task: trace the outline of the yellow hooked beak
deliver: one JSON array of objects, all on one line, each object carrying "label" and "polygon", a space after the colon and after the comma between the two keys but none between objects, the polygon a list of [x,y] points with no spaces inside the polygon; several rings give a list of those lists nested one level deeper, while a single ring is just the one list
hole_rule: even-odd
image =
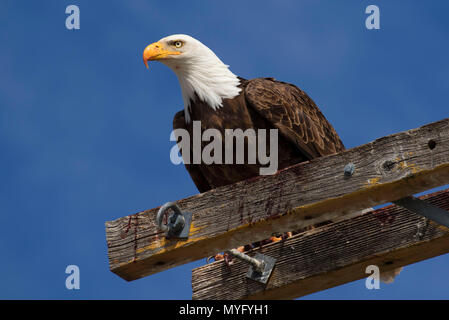
[{"label": "yellow hooked beak", "polygon": [[146,47],[143,53],[143,60],[146,67],[149,68],[148,65],[148,61],[164,59],[168,56],[173,55],[178,55],[182,53],[177,51],[172,51],[165,49],[163,44],[160,42],[156,42],[151,44]]}]

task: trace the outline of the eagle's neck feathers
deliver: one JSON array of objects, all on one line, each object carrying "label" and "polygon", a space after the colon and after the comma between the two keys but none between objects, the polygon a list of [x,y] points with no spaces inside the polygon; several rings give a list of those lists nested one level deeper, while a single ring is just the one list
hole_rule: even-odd
[{"label": "eagle's neck feathers", "polygon": [[180,83],[184,105],[186,123],[190,123],[191,119],[190,115],[190,111],[192,107],[192,102],[197,98],[205,102],[214,110],[223,106],[222,101],[226,98],[234,98],[242,91],[239,87],[240,81],[238,77],[229,70],[229,66],[224,64],[210,49],[208,51],[196,57],[192,57],[186,61],[174,61],[167,64],[176,74]]}]

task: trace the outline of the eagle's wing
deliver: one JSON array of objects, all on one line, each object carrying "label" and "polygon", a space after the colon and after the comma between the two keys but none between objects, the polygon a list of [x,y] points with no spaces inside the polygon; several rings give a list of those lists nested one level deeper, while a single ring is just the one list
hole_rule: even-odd
[{"label": "eagle's wing", "polygon": [[[185,166],[195,184],[200,192],[201,193],[205,192],[211,189],[211,187],[209,183],[200,170],[197,164],[185,164]],[[183,110],[176,113],[173,120],[173,129],[182,129],[189,130],[186,126],[185,115]],[[182,148],[180,151],[182,155]],[[179,143],[179,141],[176,142]]]},{"label": "eagle's wing", "polygon": [[298,147],[300,151],[310,159],[339,152],[344,150],[344,146],[338,135],[332,126],[327,120],[316,105],[308,95],[294,85],[278,81],[271,78],[256,78],[248,81],[245,91],[245,97],[250,107],[254,108],[257,112],[271,123],[285,137]]}]

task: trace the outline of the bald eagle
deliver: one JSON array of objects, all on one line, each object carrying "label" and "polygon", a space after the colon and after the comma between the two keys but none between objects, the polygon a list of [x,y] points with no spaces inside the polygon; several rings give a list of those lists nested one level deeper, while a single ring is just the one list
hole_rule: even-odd
[{"label": "bald eagle", "polygon": [[[177,34],[169,36],[149,45],[144,49],[143,56],[144,62],[148,69],[148,61],[159,61],[173,70],[177,76],[181,87],[184,109],[176,114],[173,121],[173,129],[186,129],[192,137],[193,122],[201,120],[201,130],[216,129],[225,137],[225,129],[277,129],[279,133],[278,140],[278,170],[295,164],[319,157],[344,151],[345,147],[334,129],[311,98],[303,91],[294,85],[269,78],[259,78],[247,80],[237,76],[229,70],[229,66],[225,64],[215,55],[213,51],[199,41],[187,35]],[[260,163],[251,163],[237,164],[202,163],[185,165],[193,181],[201,193],[219,187],[245,180],[259,175]],[[203,146],[208,142],[202,141]]]},{"label": "bald eagle", "polygon": [[[229,70],[229,66],[225,64],[215,55],[213,51],[199,41],[187,35],[178,34],[166,37],[146,47],[143,54],[144,62],[148,68],[148,61],[159,61],[171,68],[177,76],[181,87],[184,109],[175,115],[173,123],[174,129],[186,129],[191,135],[193,130],[192,121],[201,121],[201,127],[203,131],[210,128],[217,129],[225,136],[225,129],[275,129],[279,130],[278,143],[278,170],[289,166],[318,157],[343,151],[344,146],[337,133],[310,97],[296,86],[270,78],[259,78],[247,80],[237,76]],[[227,185],[259,175],[260,163],[232,164],[184,164],[200,193],[222,186]],[[202,141],[203,147],[208,142]]]}]

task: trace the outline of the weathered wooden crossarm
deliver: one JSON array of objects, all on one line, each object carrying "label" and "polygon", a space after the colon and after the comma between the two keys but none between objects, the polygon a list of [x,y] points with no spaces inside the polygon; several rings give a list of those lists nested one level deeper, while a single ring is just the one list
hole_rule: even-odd
[{"label": "weathered wooden crossarm", "polygon": [[[223,261],[216,262],[194,269],[192,275],[193,299],[290,299],[330,288],[345,283],[367,277],[366,266],[375,265],[383,272],[449,252],[449,229],[440,226],[423,217],[396,206],[389,206],[343,221],[300,234],[281,242],[273,243],[249,253],[251,257],[256,251],[276,259],[276,265],[266,286],[245,277],[249,265],[235,259],[230,267],[226,266]],[[424,196],[420,198],[449,211],[449,190]]]},{"label": "weathered wooden crossarm", "polygon": [[[144,211],[106,223],[106,234],[110,267],[112,271],[127,280],[132,280],[211,255],[215,253],[266,238],[274,232],[284,232],[298,229],[330,219],[344,219],[359,210],[394,200],[441,185],[449,184],[449,118],[422,127],[378,139],[372,142],[335,155],[320,158],[282,170],[275,175],[259,177],[190,197],[176,202],[180,209],[194,213],[188,240],[166,240],[163,233],[157,229],[155,219],[158,208]],[[344,167],[349,163],[354,163],[355,172],[349,176],[344,175]],[[161,199],[161,205],[163,201],[172,199]]]}]

